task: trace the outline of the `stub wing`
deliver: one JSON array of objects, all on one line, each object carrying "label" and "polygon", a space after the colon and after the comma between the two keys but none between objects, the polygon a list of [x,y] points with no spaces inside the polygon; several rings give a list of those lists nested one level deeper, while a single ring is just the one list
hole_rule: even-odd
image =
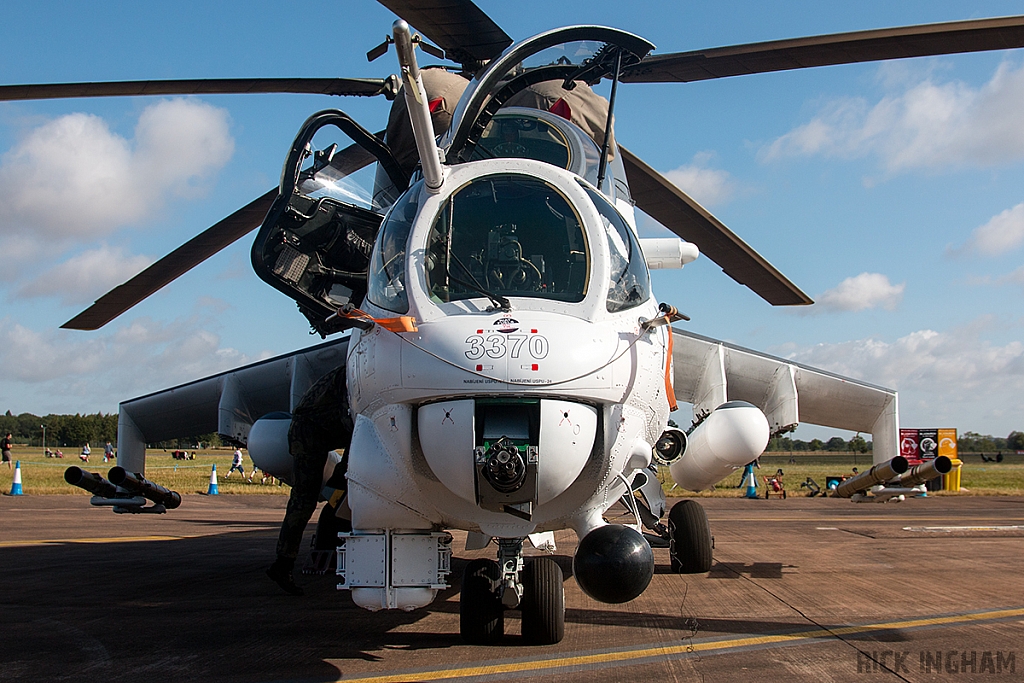
[{"label": "stub wing", "polygon": [[118,464],[131,472],[145,472],[145,444],[154,442],[215,432],[242,444],[246,443],[250,428],[259,418],[273,412],[290,412],[312,384],[328,372],[346,361],[348,337],[339,339],[198,380],[121,403],[119,407],[118,442]]},{"label": "stub wing", "polygon": [[801,422],[872,434],[873,460],[876,464],[898,456],[898,403],[896,391],[867,383],[714,339],[673,329],[674,390],[677,400],[693,404],[694,415],[709,413],[727,401],[740,400],[754,404],[766,414],[772,434],[787,431]]}]

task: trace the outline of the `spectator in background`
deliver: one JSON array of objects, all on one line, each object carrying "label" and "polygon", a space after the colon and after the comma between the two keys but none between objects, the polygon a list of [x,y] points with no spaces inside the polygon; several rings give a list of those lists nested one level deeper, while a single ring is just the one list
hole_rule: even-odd
[{"label": "spectator in background", "polygon": [[12,433],[8,432],[0,443],[0,457],[2,457],[2,462],[7,464],[9,470],[13,469],[12,460],[12,453],[11,453],[13,445],[12,437]]},{"label": "spectator in background", "polygon": [[80,454],[80,459],[84,462],[88,462],[91,451],[89,444],[85,443]]},{"label": "spectator in background", "polygon": [[239,472],[242,478],[245,478],[245,474],[243,464],[243,455],[240,449],[236,448],[231,466],[228,472],[225,476],[225,478],[229,477],[236,469]]},{"label": "spectator in background", "polygon": [[105,445],[104,452],[104,456],[103,460],[105,463],[110,461],[114,459],[114,450],[112,445],[110,441],[108,440]]}]

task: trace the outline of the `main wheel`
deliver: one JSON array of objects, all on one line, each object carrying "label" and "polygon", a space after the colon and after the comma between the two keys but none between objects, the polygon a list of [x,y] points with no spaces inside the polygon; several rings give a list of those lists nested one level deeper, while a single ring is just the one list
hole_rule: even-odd
[{"label": "main wheel", "polygon": [[460,600],[460,632],[464,640],[471,644],[494,644],[504,636],[503,608],[497,590],[501,575],[499,567],[495,561],[487,559],[475,559],[468,564],[464,572]]},{"label": "main wheel", "polygon": [[524,591],[521,605],[522,615],[522,632],[524,640],[531,644],[548,645],[560,642],[564,635],[564,618],[565,614],[563,576],[560,566],[553,559],[541,557],[534,560],[527,565],[523,572],[523,585]]},{"label": "main wheel", "polygon": [[676,504],[669,513],[669,547],[672,572],[688,574],[703,573],[710,571],[712,560],[712,541],[709,524],[703,508],[695,500],[683,500]]}]

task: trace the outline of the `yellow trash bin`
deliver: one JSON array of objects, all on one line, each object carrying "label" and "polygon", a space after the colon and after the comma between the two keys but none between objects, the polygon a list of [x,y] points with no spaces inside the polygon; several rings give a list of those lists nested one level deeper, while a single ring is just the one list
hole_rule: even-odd
[{"label": "yellow trash bin", "polygon": [[952,469],[948,474],[943,475],[943,491],[950,491],[959,492],[961,487],[961,469],[963,462],[957,458],[951,459]]}]

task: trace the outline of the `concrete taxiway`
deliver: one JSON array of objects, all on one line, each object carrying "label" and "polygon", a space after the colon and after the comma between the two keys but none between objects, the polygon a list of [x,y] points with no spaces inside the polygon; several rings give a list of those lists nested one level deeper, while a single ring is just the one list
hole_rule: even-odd
[{"label": "concrete taxiway", "polygon": [[575,536],[560,532],[556,556],[566,574],[566,637],[558,646],[528,647],[520,641],[518,612],[507,613],[505,641],[494,647],[466,646],[459,638],[458,600],[461,571],[467,559],[492,553],[461,551],[464,535],[456,534],[451,585],[429,608],[410,613],[368,613],[354,606],[347,594],[336,592],[334,576],[299,577],[307,592],[301,599],[284,594],[264,576],[286,500],[283,496],[192,496],[166,516],[130,516],[88,506],[88,496],[0,496],[0,681],[326,681],[539,680],[552,677],[592,683],[625,680],[747,681],[755,675],[811,681],[1024,680],[1024,498],[938,497],[880,505],[792,497],[786,500],[704,499],[716,543],[715,564],[708,575],[680,576],[669,573],[667,550],[656,550],[657,570],[651,586],[639,599],[623,605],[602,605],[583,595],[570,575]]}]

